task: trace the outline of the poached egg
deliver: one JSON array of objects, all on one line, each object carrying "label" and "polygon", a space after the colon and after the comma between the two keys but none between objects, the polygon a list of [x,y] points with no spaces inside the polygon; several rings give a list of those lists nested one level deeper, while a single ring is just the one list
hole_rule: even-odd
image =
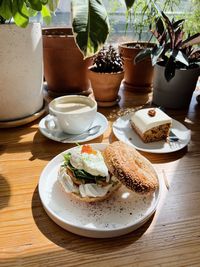
[{"label": "poached egg", "polygon": [[99,176],[106,177],[110,174],[108,174],[108,169],[104,161],[104,159],[100,151],[91,149],[91,146],[87,145],[82,145],[84,146],[79,146],[74,148],[71,153],[70,162],[74,168],[79,169],[81,169],[95,176]]}]

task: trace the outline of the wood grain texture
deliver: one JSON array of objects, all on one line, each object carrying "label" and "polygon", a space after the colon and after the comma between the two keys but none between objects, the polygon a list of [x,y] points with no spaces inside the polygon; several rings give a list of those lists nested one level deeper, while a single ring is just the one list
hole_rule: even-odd
[{"label": "wood grain texture", "polygon": [[[169,185],[169,190],[165,189],[156,212],[144,226],[130,234],[112,239],[93,239],[81,237],[70,233],[57,226],[46,214],[41,204],[37,187],[40,174],[43,169],[50,160],[59,153],[73,146],[73,144],[62,144],[49,140],[40,134],[38,127],[39,120],[18,128],[6,129],[0,129],[0,267],[23,266],[33,267],[38,266],[70,266],[99,267],[124,266],[151,267],[160,266],[165,267],[178,266],[200,266],[200,130],[200,107],[196,104],[195,95],[189,110],[169,111],[170,115],[185,124],[191,130],[192,139],[188,147],[177,152],[163,155],[155,154],[141,153],[152,162],[162,177],[164,169]],[[119,107],[105,108],[99,108],[99,112],[103,113],[109,120],[109,128],[103,135],[89,142],[111,142],[116,140],[111,129],[112,123],[117,118],[116,114],[121,108],[121,112],[126,112],[128,108],[145,104],[151,95],[141,95],[125,92],[122,88],[121,93],[122,98]]]}]

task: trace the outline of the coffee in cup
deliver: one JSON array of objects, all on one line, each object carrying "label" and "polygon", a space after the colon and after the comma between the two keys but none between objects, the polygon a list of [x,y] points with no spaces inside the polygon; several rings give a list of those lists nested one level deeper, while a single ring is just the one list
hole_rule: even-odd
[{"label": "coffee in cup", "polygon": [[[60,132],[64,132],[68,134],[80,134],[89,129],[93,122],[96,116],[97,112],[97,104],[95,100],[89,97],[77,95],[67,95],[69,96],[64,96],[56,98],[49,103],[49,109],[50,117],[46,121],[45,125],[48,130],[53,132],[57,131]],[[53,126],[51,125],[53,120]]]}]

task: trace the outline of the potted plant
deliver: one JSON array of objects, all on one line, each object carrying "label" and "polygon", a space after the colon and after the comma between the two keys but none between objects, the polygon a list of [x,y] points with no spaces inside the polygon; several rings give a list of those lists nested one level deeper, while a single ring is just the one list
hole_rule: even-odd
[{"label": "potted plant", "polygon": [[71,28],[52,27],[54,28],[45,28],[42,30],[43,40],[43,46],[44,68],[44,74],[46,82],[46,90],[49,96],[56,97],[68,94],[82,94],[88,95],[92,92],[89,87],[89,80],[87,76],[87,71],[88,67],[92,64],[91,58],[84,59],[83,55],[76,45],[73,33]]},{"label": "potted plant", "polygon": [[[73,30],[76,35],[76,41],[80,49],[86,57],[92,53],[96,53],[102,44],[103,45],[109,32],[109,26],[108,17],[105,12],[105,9],[101,1],[87,1],[76,0],[72,1],[73,21]],[[140,92],[146,92],[151,91],[153,75],[153,66],[152,68],[150,57],[145,62],[141,62],[135,66],[134,61],[135,56],[145,47],[153,47],[153,43],[141,41],[140,39],[138,41],[120,44],[119,46],[120,53],[123,59],[125,72],[124,77],[124,86],[129,90],[136,90]],[[124,2],[128,11],[128,15],[133,13],[134,21],[133,19],[134,31],[135,29],[135,25],[137,26],[139,38],[140,38],[142,30],[144,30],[148,23],[152,22],[155,14],[152,1],[132,0],[125,0]],[[166,8],[173,8],[179,2],[175,0],[164,0],[162,4]],[[142,13],[139,19],[139,24],[136,20],[138,17],[138,13]],[[154,0],[155,4],[160,1]],[[92,26],[94,22],[96,24]]]},{"label": "potted plant", "polygon": [[93,61],[93,66],[90,67],[88,73],[91,84],[93,91],[94,96],[99,106],[112,106],[117,104],[119,100],[118,92],[122,80],[124,76],[122,61],[119,55],[115,49],[110,45],[108,48],[104,47],[94,56]]},{"label": "potted plant", "polygon": [[183,27],[184,19],[176,21],[169,19],[164,12],[160,12],[160,17],[156,20],[155,29],[151,31],[159,43],[151,50],[146,49],[136,56],[135,62],[139,62],[151,54],[152,65],[155,65],[155,70],[153,84],[153,103],[159,106],[176,109],[188,107],[200,73],[200,49],[195,49],[193,45],[200,43],[200,33],[195,34],[184,39],[184,34]]},{"label": "potted plant", "polygon": [[105,41],[108,34],[109,28],[108,19],[106,10],[101,1],[91,1],[71,0],[72,8],[72,15],[73,19],[72,28],[63,28],[55,27],[43,29],[44,69],[45,79],[47,83],[47,91],[50,96],[58,96],[68,94],[83,94],[87,95],[91,93],[91,89],[89,87],[90,83],[87,74],[87,69],[92,63],[91,57],[101,48]]},{"label": "potted plant", "polygon": [[141,52],[144,49],[152,49],[154,46],[154,42],[151,41],[151,36],[148,35],[148,28],[153,22],[155,18],[156,14],[156,10],[153,6],[158,3],[162,5],[165,9],[169,9],[171,10],[177,5],[179,1],[169,0],[163,0],[162,2],[157,0],[151,1],[136,0],[131,2],[134,4],[128,8],[128,14],[130,14],[130,24],[128,21],[127,23],[132,25],[134,35],[137,40],[129,42],[119,44],[119,47],[120,54],[123,59],[125,72],[123,85],[126,90],[133,91],[143,93],[149,93],[152,89],[153,77],[154,68],[151,63],[151,59],[150,56],[145,58],[145,59],[137,64],[135,64],[134,60],[137,54]]},{"label": "potted plant", "polygon": [[136,65],[134,62],[134,60],[138,53],[142,51],[145,47],[152,48],[153,48],[154,44],[152,43],[134,41],[136,42],[131,42],[120,44],[119,47],[120,54],[123,60],[124,64],[124,68],[125,72],[123,85],[126,90],[141,93],[146,93],[151,92],[152,88],[153,73],[154,69],[151,63],[151,61],[150,57],[145,59],[145,60],[140,62]]},{"label": "potted plant", "polygon": [[41,114],[40,110],[43,110],[43,96],[42,92],[43,80],[43,69],[42,46],[42,40],[41,27],[39,23],[29,23],[29,18],[40,12],[47,22],[50,20],[50,12],[48,6],[48,1],[38,0],[32,1],[26,0],[22,1],[0,1],[0,50],[1,58],[0,71],[1,75],[0,84],[0,121],[5,123],[13,121],[14,125],[19,125],[16,121],[29,122],[37,117],[36,114]]}]

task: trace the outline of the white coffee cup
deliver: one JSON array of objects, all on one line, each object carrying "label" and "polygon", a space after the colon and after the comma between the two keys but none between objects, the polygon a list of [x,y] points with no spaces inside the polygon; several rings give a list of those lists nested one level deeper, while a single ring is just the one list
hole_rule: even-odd
[{"label": "white coffee cup", "polygon": [[64,132],[70,134],[80,134],[89,129],[93,122],[96,116],[97,112],[97,104],[95,100],[89,97],[77,95],[67,95],[69,96],[64,96],[56,98],[49,103],[49,111],[50,115],[45,122],[46,129],[47,127],[50,132]]}]

